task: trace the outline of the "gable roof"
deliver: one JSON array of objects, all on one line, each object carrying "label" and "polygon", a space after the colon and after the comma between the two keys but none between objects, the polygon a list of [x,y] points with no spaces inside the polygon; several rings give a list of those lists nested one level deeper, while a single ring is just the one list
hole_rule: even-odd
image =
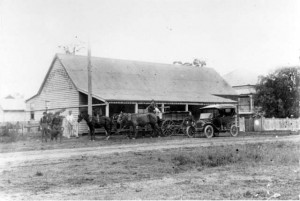
[{"label": "gable roof", "polygon": [[[153,99],[157,101],[174,102],[236,102],[229,99],[222,98],[218,96],[233,96],[237,95],[230,85],[212,68],[200,67],[183,66],[135,61],[93,57],[91,58],[92,68],[92,92],[94,96],[106,101],[115,101],[119,100],[130,101],[149,101]],[[67,72],[79,92],[88,93],[87,72],[87,63],[88,61],[86,56],[57,54],[54,60],[58,59]],[[39,94],[42,89],[42,85],[39,92]]]},{"label": "gable roof", "polygon": [[247,69],[238,69],[223,75],[223,76],[226,81],[232,86],[237,86],[252,85],[256,85],[258,81],[259,73],[253,70]]}]

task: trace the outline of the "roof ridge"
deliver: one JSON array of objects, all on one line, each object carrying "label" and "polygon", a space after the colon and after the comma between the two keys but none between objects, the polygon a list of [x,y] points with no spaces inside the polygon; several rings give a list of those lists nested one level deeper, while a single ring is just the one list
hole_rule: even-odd
[{"label": "roof ridge", "polygon": [[[214,69],[211,67],[206,67],[208,66],[203,67],[193,66],[181,65],[177,65],[170,63],[165,63],[150,61],[145,61],[137,60],[125,59],[115,58],[107,57],[91,56],[91,58],[98,59],[115,60],[122,62],[123,61],[131,62],[135,62],[147,64],[153,64],[158,65],[156,64],[163,65],[168,65],[177,67],[194,68],[196,69],[199,68]],[[83,57],[87,58],[89,56],[81,55],[66,54],[60,53],[55,54],[59,57],[61,56],[64,57]]]}]

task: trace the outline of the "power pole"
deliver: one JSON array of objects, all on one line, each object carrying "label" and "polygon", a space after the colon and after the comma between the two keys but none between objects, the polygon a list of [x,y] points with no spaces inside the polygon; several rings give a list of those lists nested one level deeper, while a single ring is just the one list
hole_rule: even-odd
[{"label": "power pole", "polygon": [[92,83],[91,68],[92,68],[91,61],[91,54],[90,41],[88,44],[88,113],[91,117],[92,113]]}]

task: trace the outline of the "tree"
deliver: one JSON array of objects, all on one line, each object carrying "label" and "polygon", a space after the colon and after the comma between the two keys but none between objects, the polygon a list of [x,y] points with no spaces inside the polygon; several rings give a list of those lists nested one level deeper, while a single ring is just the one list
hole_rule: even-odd
[{"label": "tree", "polygon": [[66,45],[60,45],[57,47],[64,50],[65,54],[69,54],[74,55],[81,51],[81,50],[85,48],[84,42],[82,42],[76,35],[74,39],[71,39],[74,41]]},{"label": "tree", "polygon": [[254,98],[255,105],[259,106],[264,113],[266,117],[271,117],[284,118],[293,116],[294,117],[299,117],[299,93],[300,71],[300,67],[283,67],[270,74],[266,76],[260,76],[258,84],[256,86],[256,94]]},{"label": "tree", "polygon": [[175,65],[177,64],[186,66],[190,66],[201,67],[206,66],[206,62],[204,60],[198,59],[193,59],[195,60],[191,63],[187,62],[184,63],[180,61],[174,61],[173,64]]},{"label": "tree", "polygon": [[203,60],[198,59],[194,59],[193,64],[193,65],[198,67],[201,66],[201,67],[206,66],[206,62]]},{"label": "tree", "polygon": [[64,50],[65,54],[69,54],[74,55],[80,51],[80,50],[84,48],[85,47],[80,46],[82,45],[72,44],[68,44],[70,45],[62,46],[64,45],[58,46],[58,47]]}]

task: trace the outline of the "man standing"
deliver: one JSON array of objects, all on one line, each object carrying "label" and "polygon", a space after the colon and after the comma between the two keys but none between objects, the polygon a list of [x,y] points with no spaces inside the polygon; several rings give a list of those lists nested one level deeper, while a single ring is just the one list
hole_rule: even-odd
[{"label": "man standing", "polygon": [[43,116],[40,120],[40,128],[42,135],[42,143],[43,141],[44,136],[45,138],[46,143],[47,141],[48,134],[49,132],[49,126],[51,119],[48,117],[46,112],[43,112]]}]

